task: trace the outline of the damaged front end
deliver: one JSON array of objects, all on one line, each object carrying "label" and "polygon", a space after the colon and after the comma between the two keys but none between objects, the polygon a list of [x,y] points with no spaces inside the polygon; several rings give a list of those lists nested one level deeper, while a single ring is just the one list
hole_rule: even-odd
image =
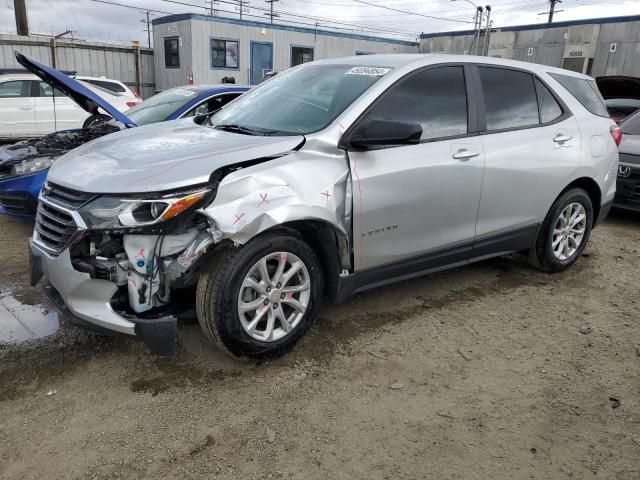
[{"label": "damaged front end", "polygon": [[99,332],[132,336],[142,340],[154,354],[174,356],[176,324],[180,318],[194,316],[188,300],[192,295],[201,258],[216,238],[215,225],[197,212],[198,207],[209,203],[215,194],[215,185],[205,185],[185,191],[143,196],[129,195],[94,195],[47,183],[42,191],[31,248],[32,257],[31,282],[34,286],[44,276],[44,291],[76,324]]},{"label": "damaged front end", "polygon": [[111,122],[98,124],[90,128],[56,132],[40,138],[21,141],[13,144],[0,146],[0,213],[9,215],[33,218],[36,212],[38,196],[46,178],[48,169],[59,157],[75,148],[92,140],[114,132],[121,131],[122,125],[112,120]]}]

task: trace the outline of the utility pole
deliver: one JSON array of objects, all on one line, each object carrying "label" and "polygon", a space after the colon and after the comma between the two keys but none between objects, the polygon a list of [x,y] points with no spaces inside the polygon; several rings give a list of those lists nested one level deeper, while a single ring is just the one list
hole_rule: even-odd
[{"label": "utility pole", "polygon": [[16,27],[17,35],[26,36],[30,35],[29,34],[28,20],[27,13],[26,4],[26,0],[14,0],[14,7]]},{"label": "utility pole", "polygon": [[143,19],[139,21],[146,24],[146,29],[142,30],[147,32],[148,42],[148,48],[151,48],[151,27],[150,12],[148,9],[146,12],[146,20]]},{"label": "utility pole", "polygon": [[280,0],[265,0],[265,2],[270,4],[270,12],[264,14],[270,16],[270,22],[273,23],[273,18],[279,16],[278,14],[273,11],[275,1],[276,2]]},{"label": "utility pole", "polygon": [[486,5],[485,8],[487,14],[486,23],[485,37],[485,41],[483,49],[483,54],[484,56],[488,56],[489,48],[490,26],[491,5]]},{"label": "utility pole", "polygon": [[476,28],[475,36],[476,40],[475,49],[475,55],[478,55],[478,49],[480,41],[481,32],[483,15],[484,10],[482,6],[478,6],[477,9],[478,20]]},{"label": "utility pole", "polygon": [[561,3],[563,2],[560,0],[549,0],[550,6],[548,21],[548,23],[552,23],[555,9],[556,4]]}]

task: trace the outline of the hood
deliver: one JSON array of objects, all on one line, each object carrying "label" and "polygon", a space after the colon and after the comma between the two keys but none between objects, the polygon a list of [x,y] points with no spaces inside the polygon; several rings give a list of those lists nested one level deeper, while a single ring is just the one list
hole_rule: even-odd
[{"label": "hood", "polygon": [[48,178],[51,182],[76,190],[94,193],[146,193],[172,190],[208,182],[212,173],[218,168],[240,162],[282,154],[298,147],[304,140],[303,136],[276,137],[272,136],[253,136],[227,132],[195,124],[191,118],[177,121],[160,123],[125,130],[102,137],[79,147],[59,158],[49,171]]},{"label": "hood", "polygon": [[619,98],[640,99],[640,77],[620,76],[603,76],[595,78],[597,85],[604,99]]},{"label": "hood", "polygon": [[93,92],[76,80],[55,69],[41,63],[16,51],[15,55],[18,62],[29,71],[64,93],[72,99],[82,108],[90,114],[98,114],[98,108],[101,108],[116,120],[127,126],[135,126],[135,123],[100,96]]}]

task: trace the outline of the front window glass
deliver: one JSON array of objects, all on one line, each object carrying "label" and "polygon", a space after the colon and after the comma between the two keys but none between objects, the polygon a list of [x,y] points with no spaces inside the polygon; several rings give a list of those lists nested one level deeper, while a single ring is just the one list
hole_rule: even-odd
[{"label": "front window glass", "polygon": [[28,97],[29,95],[28,88],[29,82],[23,81],[7,81],[9,82],[0,83],[0,98],[7,98]]},{"label": "front window glass", "polygon": [[62,92],[56,88],[52,88],[52,86],[45,82],[39,82],[39,87],[40,97],[52,97],[55,93],[55,97],[66,97],[66,95]]},{"label": "front window glass", "polygon": [[466,134],[468,130],[467,123],[467,101],[464,74],[462,67],[441,67],[422,71],[414,74],[395,85],[382,95],[367,114],[366,121],[385,120],[416,124],[420,124],[423,130],[421,139],[434,139]]},{"label": "front window glass", "polygon": [[241,127],[247,133],[281,135],[309,134],[323,129],[328,125],[383,75],[391,69],[365,66],[326,64],[310,64],[281,73],[244,95],[235,102],[212,116],[211,123],[218,128],[229,126]]},{"label": "front window glass", "polygon": [[158,122],[166,120],[168,116],[194,99],[197,95],[196,91],[182,87],[178,87],[157,94],[126,111],[125,115],[138,125],[144,125]]}]

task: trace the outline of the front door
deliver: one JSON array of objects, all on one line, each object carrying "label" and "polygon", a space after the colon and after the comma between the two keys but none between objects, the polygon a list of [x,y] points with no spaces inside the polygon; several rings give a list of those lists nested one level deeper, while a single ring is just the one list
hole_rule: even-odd
[{"label": "front door", "polygon": [[273,69],[273,43],[251,42],[251,53],[250,58],[251,62],[250,69],[250,84],[255,85],[261,82],[265,74]]},{"label": "front door", "polygon": [[443,66],[422,70],[402,79],[381,96],[360,121],[383,120],[421,124],[423,133],[419,144],[364,151],[348,151],[352,173],[354,260],[356,271],[418,257],[428,258],[426,254],[460,251],[470,254],[475,234],[477,212],[481,190],[484,158],[479,137],[469,134],[467,99],[464,70],[462,66]]}]

